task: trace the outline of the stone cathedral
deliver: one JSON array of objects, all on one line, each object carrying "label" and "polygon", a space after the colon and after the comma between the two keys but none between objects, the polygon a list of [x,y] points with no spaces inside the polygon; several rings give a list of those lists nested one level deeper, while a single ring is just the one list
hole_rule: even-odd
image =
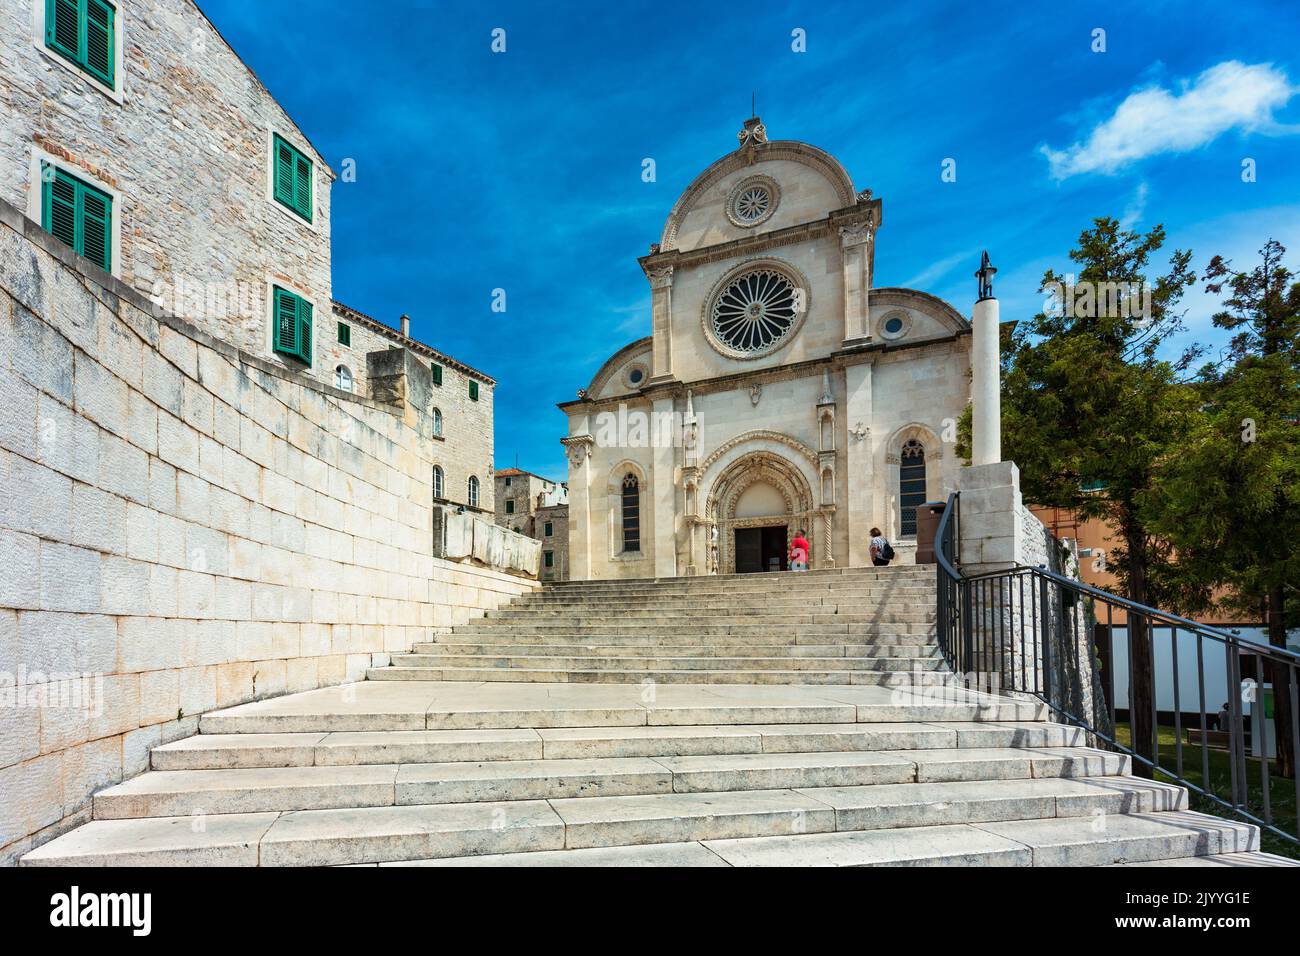
[{"label": "stone cathedral", "polygon": [[639,259],[652,291],[652,335],[629,344],[608,358],[576,400],[560,404],[568,419],[570,577],[575,579],[653,577],[784,570],[790,538],[805,529],[812,569],[869,565],[869,530],[879,526],[894,544],[902,564],[914,560],[917,505],[946,496],[956,483],[955,423],[971,399],[971,322],[946,302],[919,290],[873,286],[874,251],[882,220],[882,201],[855,186],[841,163],[819,148],[797,141],[770,140],[756,116],[744,123],[738,148],[707,167],[678,198],[649,254]]}]

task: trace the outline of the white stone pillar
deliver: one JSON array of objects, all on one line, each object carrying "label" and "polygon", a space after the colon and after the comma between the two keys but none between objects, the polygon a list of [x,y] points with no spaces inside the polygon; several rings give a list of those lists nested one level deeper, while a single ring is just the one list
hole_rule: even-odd
[{"label": "white stone pillar", "polygon": [[843,486],[846,490],[842,506],[836,508],[848,542],[847,563],[850,568],[869,565],[869,533],[876,504],[874,489],[878,481],[877,471],[873,466],[873,443],[871,428],[873,418],[872,385],[872,365],[866,361],[845,367],[845,385],[846,391],[842,424],[845,429],[844,475]]},{"label": "white stone pillar", "polygon": [[[654,572],[656,577],[672,577],[677,575],[676,525],[677,519],[676,449],[670,433],[666,435],[653,435],[651,484],[652,492],[648,499],[653,515]],[[675,403],[671,397],[654,399],[652,422],[671,421]],[[652,434],[656,430],[652,424]]]},{"label": "white stone pillar", "polygon": [[972,464],[976,466],[991,464],[1001,461],[999,306],[997,298],[981,298],[974,306],[971,360],[972,370]]}]

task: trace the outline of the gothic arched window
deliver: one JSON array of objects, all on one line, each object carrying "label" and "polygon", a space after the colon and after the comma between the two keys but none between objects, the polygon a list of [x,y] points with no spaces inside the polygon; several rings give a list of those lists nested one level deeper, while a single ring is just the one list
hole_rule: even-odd
[{"label": "gothic arched window", "polygon": [[353,391],[353,385],[354,381],[352,373],[346,365],[338,365],[335,371],[335,384],[337,388],[349,392]]},{"label": "gothic arched window", "polygon": [[623,551],[628,552],[640,552],[639,497],[639,482],[634,474],[628,473],[622,483],[622,523]]},{"label": "gothic arched window", "polygon": [[479,480],[474,476],[470,476],[468,480],[468,504],[472,507],[478,507],[479,503]]},{"label": "gothic arched window", "polygon": [[433,469],[433,497],[439,499],[444,498],[444,473],[441,467],[435,465]]},{"label": "gothic arched window", "polygon": [[924,448],[917,440],[913,439],[906,442],[901,449],[899,482],[900,536],[913,536],[917,533],[916,524],[916,508],[926,501],[926,465]]},{"label": "gothic arched window", "polygon": [[443,433],[443,417],[439,408],[433,408],[433,434],[437,437],[442,437]]}]

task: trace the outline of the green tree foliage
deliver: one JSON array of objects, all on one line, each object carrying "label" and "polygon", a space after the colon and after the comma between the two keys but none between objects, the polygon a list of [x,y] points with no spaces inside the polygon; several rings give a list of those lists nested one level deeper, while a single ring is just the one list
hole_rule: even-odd
[{"label": "green tree foliage", "polygon": [[[1271,645],[1286,647],[1286,629],[1300,625],[1300,286],[1299,275],[1283,266],[1284,248],[1271,239],[1260,252],[1261,262],[1248,272],[1233,271],[1231,264],[1217,255],[1206,270],[1207,293],[1226,294],[1223,310],[1212,319],[1216,326],[1235,331],[1223,365],[1203,368],[1194,389],[1200,399],[1192,426],[1179,448],[1160,463],[1157,482],[1141,503],[1154,528],[1176,548],[1185,597],[1197,612],[1216,605],[1266,620]],[[1283,775],[1294,776],[1288,670],[1278,667],[1269,677],[1274,685],[1279,764]]]},{"label": "green tree foliage", "polygon": [[[1190,252],[1175,250],[1164,273],[1151,277],[1152,259],[1165,243],[1161,225],[1144,234],[1122,229],[1115,219],[1104,216],[1082,232],[1070,258],[1078,268],[1074,277],[1046,271],[1041,287],[1056,301],[1016,329],[1002,385],[1004,454],[1019,464],[1025,500],[1107,520],[1119,533],[1119,545],[1106,559],[1130,599],[1149,605],[1169,601],[1180,587],[1168,541],[1154,533],[1140,504],[1152,488],[1159,465],[1182,442],[1196,407],[1196,396],[1179,381],[1198,356],[1193,349],[1172,362],[1157,357],[1170,335],[1181,330],[1181,313],[1175,311],[1185,290],[1195,282]],[[1132,664],[1130,695],[1136,753],[1149,759],[1153,754],[1151,634],[1141,621],[1130,621]]]}]

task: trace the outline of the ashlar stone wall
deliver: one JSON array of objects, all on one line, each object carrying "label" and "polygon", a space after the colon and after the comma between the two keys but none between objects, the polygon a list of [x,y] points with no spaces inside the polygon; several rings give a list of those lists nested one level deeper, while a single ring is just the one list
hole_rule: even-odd
[{"label": "ashlar stone wall", "polygon": [[0,795],[0,863],[86,819],[92,792],[145,769],[150,746],[195,733],[201,712],[263,697],[356,679],[391,655],[537,586],[497,571],[448,564],[431,555],[432,467],[439,447],[419,416],[297,376],[165,315],[136,291],[89,265],[7,204],[0,202]]}]

